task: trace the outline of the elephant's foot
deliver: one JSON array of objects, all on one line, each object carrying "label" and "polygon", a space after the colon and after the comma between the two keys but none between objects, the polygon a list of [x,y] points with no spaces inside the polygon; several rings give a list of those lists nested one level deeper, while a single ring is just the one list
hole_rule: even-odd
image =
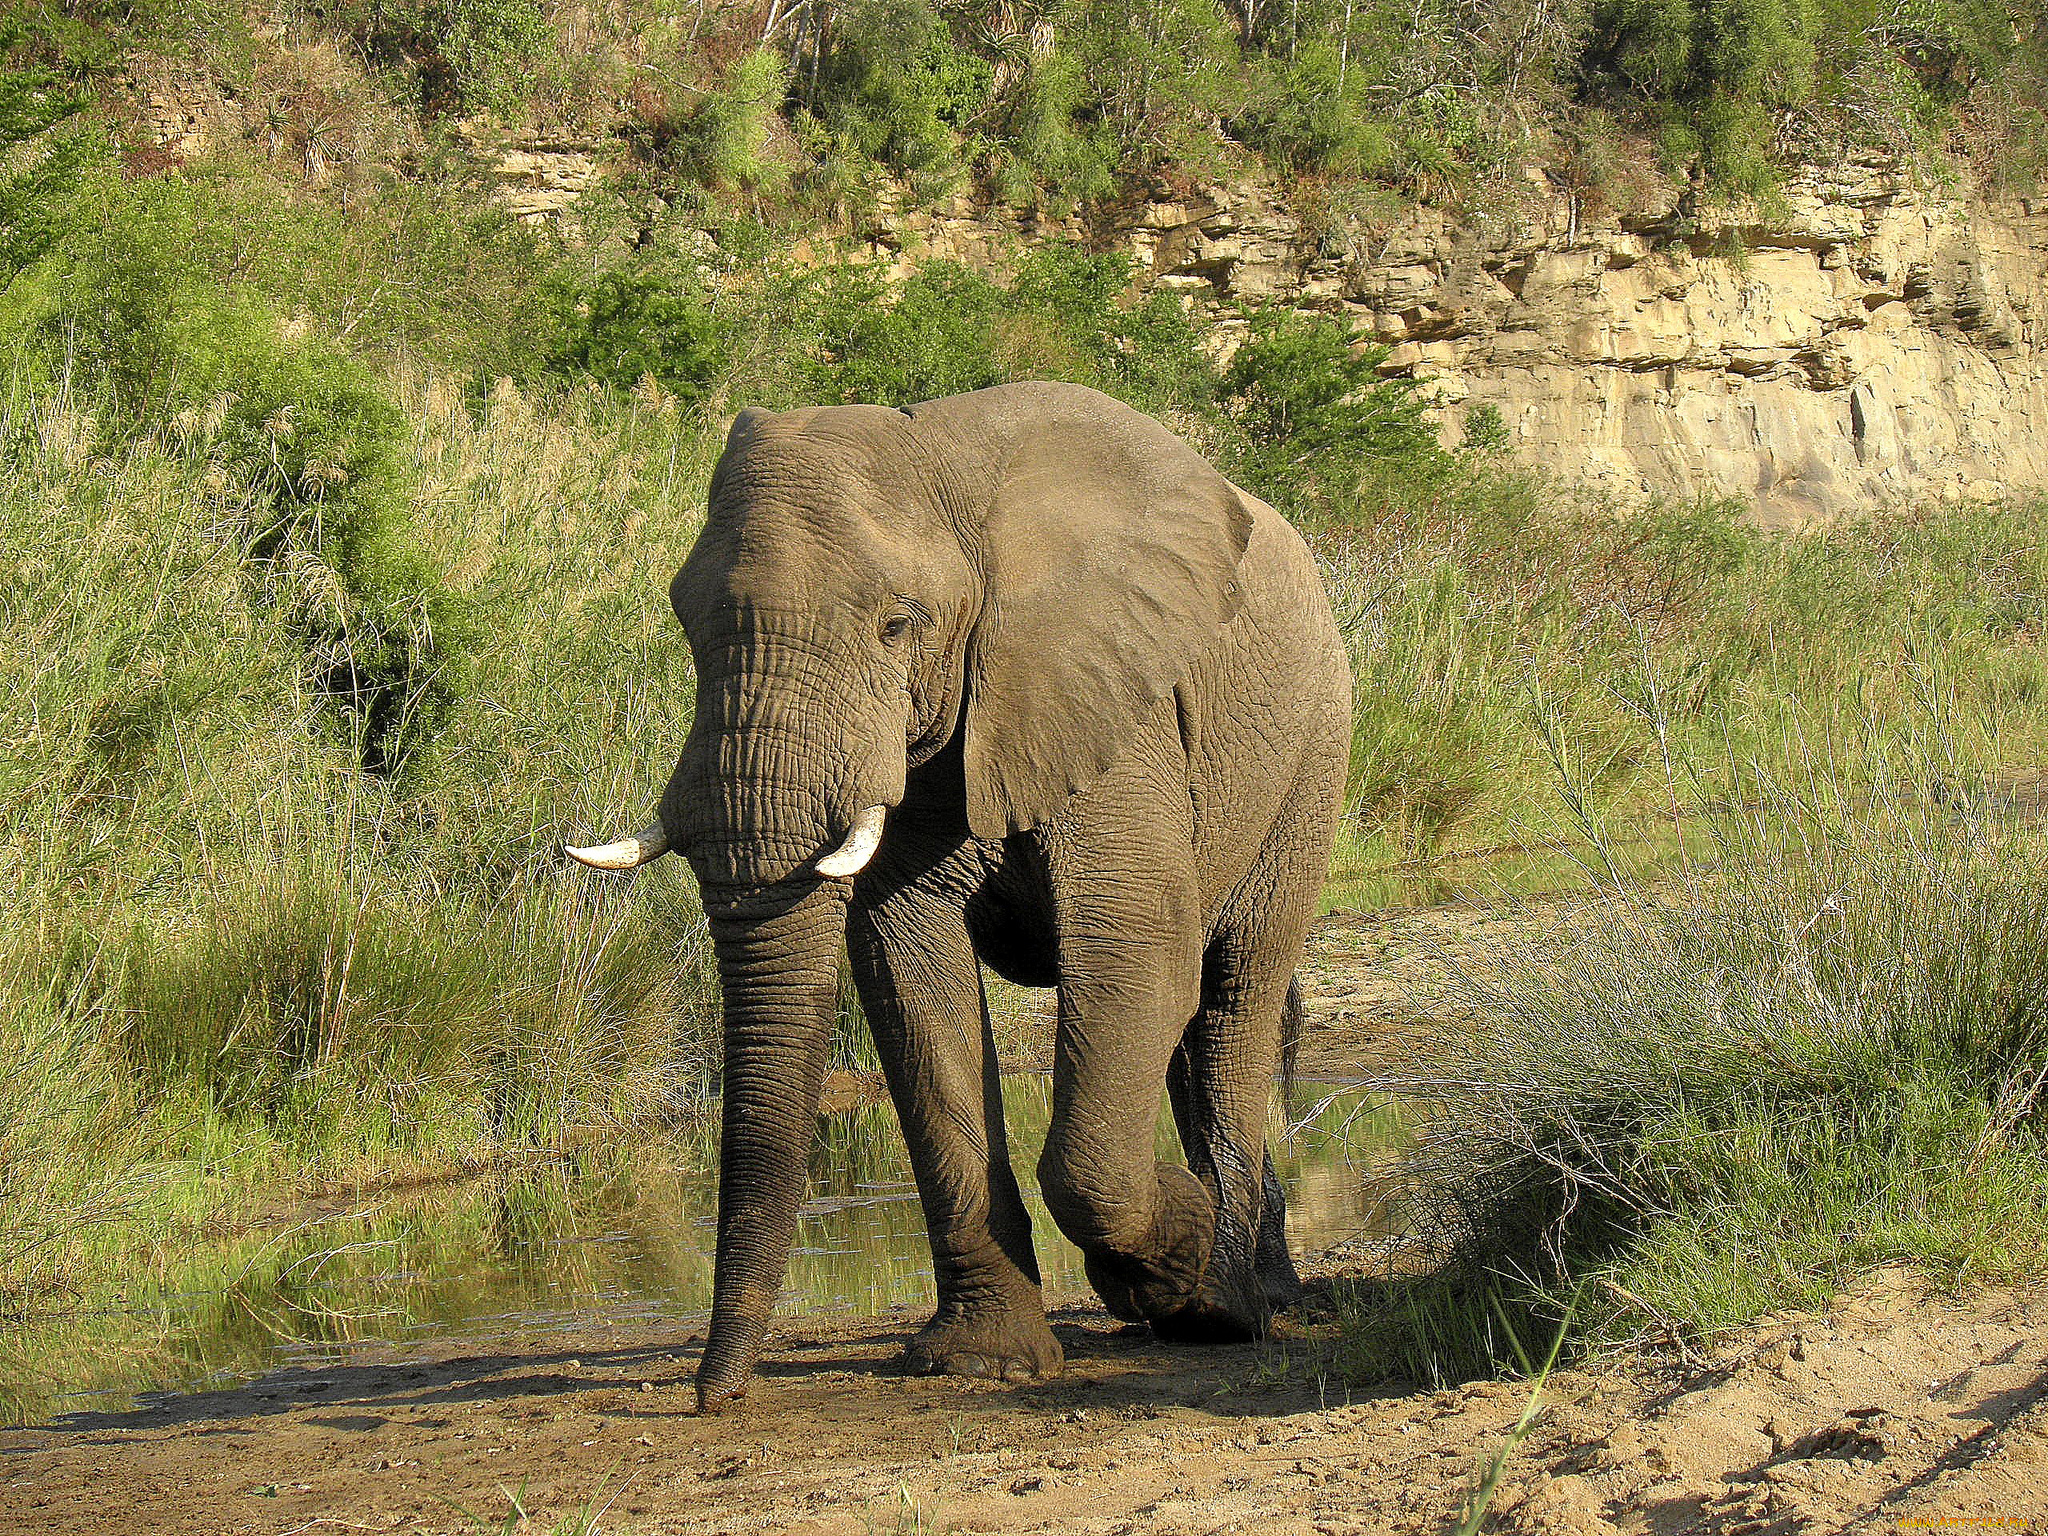
[{"label": "elephant's foot", "polygon": [[1253,1287],[1268,1312],[1283,1311],[1299,1303],[1307,1293],[1283,1238],[1269,1244],[1267,1232],[1262,1228],[1253,1262]]},{"label": "elephant's foot", "polygon": [[1242,1343],[1264,1338],[1269,1333],[1272,1308],[1256,1275],[1249,1285],[1221,1286],[1207,1276],[1194,1295],[1172,1312],[1149,1319],[1156,1334],[1164,1340],[1186,1343],[1215,1344]]},{"label": "elephant's foot", "polygon": [[906,1369],[914,1374],[947,1374],[1018,1383],[1059,1374],[1064,1362],[1064,1352],[1043,1317],[1020,1308],[990,1313],[966,1312],[950,1315],[942,1311],[913,1338],[902,1357]]},{"label": "elephant's foot", "polygon": [[1194,1303],[1202,1294],[1214,1247],[1214,1208],[1206,1189],[1186,1169],[1162,1164],[1158,1170],[1158,1208],[1142,1256],[1102,1249],[1085,1251],[1085,1270],[1091,1286],[1112,1315],[1129,1322],[1157,1323]]},{"label": "elephant's foot", "polygon": [[1268,1309],[1273,1312],[1284,1311],[1300,1303],[1307,1294],[1307,1289],[1290,1260],[1284,1268],[1261,1265],[1258,1276],[1263,1297]]},{"label": "elephant's foot", "polygon": [[1222,1284],[1214,1274],[1204,1274],[1191,1291],[1154,1284],[1132,1284],[1125,1276],[1125,1266],[1115,1261],[1090,1258],[1086,1266],[1090,1281],[1109,1312],[1126,1321],[1148,1323],[1159,1337],[1178,1343],[1235,1343],[1261,1338],[1268,1332],[1273,1306],[1268,1300],[1259,1276],[1243,1277],[1250,1283]]},{"label": "elephant's foot", "polygon": [[1266,1337],[1274,1311],[1297,1300],[1303,1291],[1276,1224],[1273,1242],[1236,1240],[1215,1231],[1214,1208],[1206,1188],[1184,1170],[1164,1165],[1159,1169],[1159,1214],[1151,1234],[1151,1253],[1142,1258],[1102,1251],[1087,1253],[1085,1272],[1108,1311],[1126,1321],[1148,1323],[1161,1339],[1195,1343],[1234,1343]]}]

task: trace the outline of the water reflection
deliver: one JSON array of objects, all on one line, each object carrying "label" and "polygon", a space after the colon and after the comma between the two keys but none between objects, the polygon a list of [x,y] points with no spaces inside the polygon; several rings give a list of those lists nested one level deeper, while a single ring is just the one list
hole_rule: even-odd
[{"label": "water reflection", "polygon": [[[0,1356],[0,1412],[17,1423],[82,1409],[117,1408],[152,1390],[175,1390],[343,1357],[363,1345],[440,1337],[488,1342],[516,1331],[525,1348],[552,1332],[612,1326],[633,1334],[673,1326],[679,1342],[708,1310],[715,1234],[715,1177],[644,1147],[603,1146],[530,1170],[405,1193],[210,1245],[179,1260],[170,1279],[118,1308],[75,1316]],[[782,1309],[788,1313],[865,1312],[933,1299],[921,1213],[892,1109],[884,1102],[824,1117]],[[1398,1145],[1398,1117],[1351,1088],[1299,1084],[1290,1110],[1302,1123],[1289,1127],[1275,1115],[1275,1154],[1288,1190],[1296,1252],[1317,1251],[1367,1228],[1373,1219],[1372,1173]],[[1048,1293],[1056,1298],[1086,1292],[1080,1257],[1047,1219],[1032,1174],[1050,1109],[1047,1079],[1025,1074],[1005,1080],[1005,1100],[1014,1160],[1028,1194]],[[1160,1157],[1178,1160],[1170,1117],[1161,1113]]]}]

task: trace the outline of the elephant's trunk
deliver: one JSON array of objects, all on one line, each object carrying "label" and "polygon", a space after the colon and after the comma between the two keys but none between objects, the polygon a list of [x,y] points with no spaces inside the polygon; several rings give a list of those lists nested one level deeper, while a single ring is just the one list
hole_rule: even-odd
[{"label": "elephant's trunk", "polygon": [[717,1248],[712,1316],[697,1378],[699,1411],[712,1411],[745,1392],[780,1290],[805,1192],[808,1160],[828,1057],[848,887],[837,880],[800,879],[737,897],[705,892],[723,994],[725,1048]]}]

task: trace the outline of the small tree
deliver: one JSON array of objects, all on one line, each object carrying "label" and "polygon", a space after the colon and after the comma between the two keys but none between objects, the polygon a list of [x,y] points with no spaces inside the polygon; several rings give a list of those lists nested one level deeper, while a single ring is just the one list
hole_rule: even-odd
[{"label": "small tree", "polygon": [[1444,457],[1425,403],[1411,378],[1382,379],[1376,371],[1388,354],[1383,346],[1356,347],[1341,322],[1271,308],[1251,315],[1251,333],[1232,358],[1220,389],[1224,407],[1244,435],[1243,470],[1253,487],[1295,515],[1344,516],[1367,474],[1399,468],[1436,470]]}]

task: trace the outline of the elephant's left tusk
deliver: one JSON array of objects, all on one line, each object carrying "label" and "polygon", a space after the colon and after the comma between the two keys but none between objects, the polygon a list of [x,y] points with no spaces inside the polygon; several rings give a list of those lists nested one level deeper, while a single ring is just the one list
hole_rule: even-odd
[{"label": "elephant's left tusk", "polygon": [[605,870],[628,870],[650,862],[668,851],[669,845],[665,831],[658,822],[629,837],[607,844],[588,847],[565,846],[564,850],[569,856],[590,867]]},{"label": "elephant's left tusk", "polygon": [[860,812],[849,835],[838,849],[818,860],[815,868],[819,874],[834,878],[849,877],[858,873],[870,862],[881,840],[887,808],[879,804],[870,806]]}]

